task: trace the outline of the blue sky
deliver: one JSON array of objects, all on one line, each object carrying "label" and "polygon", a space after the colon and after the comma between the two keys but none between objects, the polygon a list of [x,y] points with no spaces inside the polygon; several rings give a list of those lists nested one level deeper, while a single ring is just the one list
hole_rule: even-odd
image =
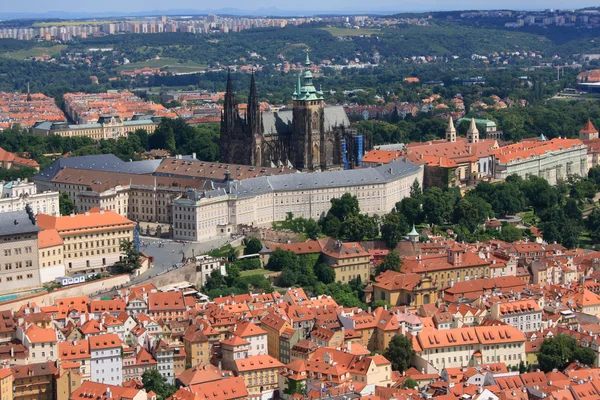
[{"label": "blue sky", "polygon": [[429,0],[371,0],[367,2],[363,0],[310,0],[288,1],[256,0],[252,1],[244,0],[221,0],[217,2],[204,0],[104,0],[100,1],[84,0],[30,0],[26,1],[7,1],[1,6],[4,13],[17,12],[40,13],[51,11],[88,12],[105,12],[109,11],[126,12],[178,9],[208,10],[218,8],[230,7],[248,10],[255,10],[262,7],[275,7],[282,10],[327,11],[336,11],[340,13],[352,11],[408,11],[472,9],[495,9],[502,8],[518,9],[576,8],[599,5],[599,1],[575,0],[569,2],[553,0],[531,0],[527,1],[517,0],[490,1],[458,0],[451,1]]}]

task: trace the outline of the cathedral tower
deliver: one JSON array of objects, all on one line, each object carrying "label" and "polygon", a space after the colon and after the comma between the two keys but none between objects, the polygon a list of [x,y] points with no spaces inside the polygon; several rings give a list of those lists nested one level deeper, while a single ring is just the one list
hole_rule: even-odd
[{"label": "cathedral tower", "polygon": [[290,157],[295,168],[299,170],[314,170],[327,168],[328,143],[325,137],[324,108],[324,100],[323,93],[315,88],[313,82],[313,76],[311,72],[311,63],[307,52],[304,71],[298,78],[297,84],[293,96],[293,136],[291,140],[291,152]]},{"label": "cathedral tower", "polygon": [[246,127],[247,133],[251,142],[251,150],[252,148],[250,165],[261,166],[266,162],[263,159],[263,130],[262,118],[254,74],[252,72],[250,90],[248,100],[246,120]]}]

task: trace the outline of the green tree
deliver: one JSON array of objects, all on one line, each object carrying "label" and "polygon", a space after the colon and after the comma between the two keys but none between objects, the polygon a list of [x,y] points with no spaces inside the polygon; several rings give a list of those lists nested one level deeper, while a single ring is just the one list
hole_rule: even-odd
[{"label": "green tree", "polygon": [[418,199],[420,198],[422,194],[422,190],[418,180],[415,179],[415,180],[411,186],[410,193],[410,197],[414,199]]},{"label": "green tree", "polygon": [[76,209],[75,204],[70,198],[67,192],[63,192],[60,194],[59,201],[59,206],[60,214],[63,216],[74,214]]},{"label": "green tree", "polygon": [[396,210],[400,213],[405,216],[409,225],[419,224],[423,221],[423,217],[422,206],[420,198],[406,197],[396,204]]},{"label": "green tree", "polygon": [[342,224],[340,220],[334,215],[332,213],[328,212],[326,216],[320,221],[321,227],[321,231],[326,235],[334,238],[338,238],[339,236]]},{"label": "green tree", "polygon": [[407,378],[403,383],[404,388],[413,389],[417,388],[418,386],[418,382],[415,380],[411,378]]},{"label": "green tree", "polygon": [[119,261],[114,264],[114,268],[120,273],[131,273],[141,267],[141,256],[139,252],[135,247],[133,242],[129,240],[121,240],[119,248],[123,255]]},{"label": "green tree", "polygon": [[335,282],[335,273],[334,269],[330,266],[324,263],[317,263],[314,268],[315,275],[320,282],[327,284]]},{"label": "green tree", "polygon": [[547,372],[551,371],[555,368],[562,370],[571,362],[578,360],[583,364],[589,366],[594,365],[596,356],[594,351],[589,348],[579,348],[577,341],[575,338],[565,334],[560,334],[552,338],[544,340],[537,355],[541,371]]},{"label": "green tree", "polygon": [[436,187],[433,187],[426,191],[423,196],[423,211],[425,215],[425,219],[430,223],[437,225],[441,225],[450,219],[452,211],[454,205],[451,197],[447,193]]},{"label": "green tree", "polygon": [[392,249],[384,258],[380,264],[376,266],[375,275],[376,276],[388,270],[400,272],[402,264],[402,260],[397,252]]},{"label": "green tree", "polygon": [[511,225],[506,225],[502,227],[502,228],[498,236],[499,239],[507,242],[512,243],[522,239],[523,235],[523,230],[515,227]]},{"label": "green tree", "polygon": [[142,376],[142,382],[144,389],[148,392],[152,391],[156,393],[157,397],[161,400],[165,400],[170,397],[175,393],[177,389],[174,385],[168,383],[166,378],[162,376],[158,370],[154,368],[145,371]]},{"label": "green tree", "polygon": [[396,211],[392,211],[384,216],[380,229],[381,231],[381,236],[389,249],[394,249],[403,237],[409,230],[409,225],[407,219],[400,213]]},{"label": "green tree", "polygon": [[[224,286],[226,283],[225,279],[219,270],[215,268],[207,278],[205,284],[204,282],[203,290],[207,292],[212,290],[219,289]],[[238,275],[239,273],[239,267],[238,269]]]},{"label": "green tree", "polygon": [[359,203],[357,197],[350,194],[350,193],[346,193],[339,198],[330,199],[332,205],[328,213],[330,213],[336,217],[339,221],[343,222],[350,217],[359,215],[360,213]]},{"label": "green tree", "polygon": [[410,362],[411,358],[415,353],[413,349],[412,342],[407,336],[398,334],[393,337],[383,355],[386,359],[390,361],[392,365],[392,370],[403,372],[407,370],[410,366]]},{"label": "green tree", "polygon": [[260,240],[256,238],[250,238],[247,242],[244,250],[244,254],[247,255],[255,254],[259,253],[262,249],[263,246]]},{"label": "green tree", "polygon": [[344,240],[353,241],[360,241],[364,239],[370,240],[376,238],[379,230],[375,218],[362,214],[357,215],[353,215],[349,217],[342,222],[339,236]]},{"label": "green tree", "polygon": [[305,386],[303,381],[298,381],[291,379],[286,379],[286,381],[287,387],[283,390],[284,394],[291,396],[295,394],[300,394],[305,396],[306,392]]},{"label": "green tree", "polygon": [[278,248],[273,251],[266,265],[266,269],[273,271],[282,271],[285,269],[297,270],[299,261],[298,256],[294,253],[290,251],[284,250]]}]

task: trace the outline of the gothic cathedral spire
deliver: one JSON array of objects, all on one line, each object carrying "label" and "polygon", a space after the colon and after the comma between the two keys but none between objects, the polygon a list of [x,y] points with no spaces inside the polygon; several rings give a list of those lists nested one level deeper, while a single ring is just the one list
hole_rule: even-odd
[{"label": "gothic cathedral spire", "polygon": [[254,72],[252,72],[250,90],[248,99],[247,118],[248,125],[252,134],[256,134],[261,132],[261,115],[255,79]]},{"label": "gothic cathedral spire", "polygon": [[235,125],[235,120],[237,117],[237,102],[233,88],[231,76],[231,71],[228,71],[227,86],[224,101],[224,116],[223,120],[225,128],[231,131]]}]

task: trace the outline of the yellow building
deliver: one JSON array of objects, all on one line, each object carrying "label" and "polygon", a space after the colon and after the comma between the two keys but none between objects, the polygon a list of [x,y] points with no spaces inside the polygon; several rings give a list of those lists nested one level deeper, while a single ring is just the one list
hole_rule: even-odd
[{"label": "yellow building", "polygon": [[335,270],[335,280],[338,282],[346,283],[358,277],[364,282],[368,281],[370,274],[370,255],[358,242],[351,242],[343,243],[330,238],[323,238],[318,240],[325,262]]},{"label": "yellow building", "polygon": [[243,378],[250,396],[260,394],[275,390],[278,386],[278,376],[280,370],[284,365],[275,358],[268,355],[258,355],[235,361],[234,373]]},{"label": "yellow building", "polygon": [[509,366],[518,365],[526,360],[525,345],[526,339],[525,334],[509,324],[501,326],[482,326],[457,328],[442,330],[425,330],[417,334],[417,340],[413,341],[417,357],[413,360],[415,367],[431,370],[431,366],[438,371],[446,368],[451,368],[501,362]]},{"label": "yellow building", "polygon": [[41,214],[37,216],[38,226],[44,229],[56,229],[63,242],[63,256],[66,274],[70,275],[78,273],[95,273],[102,272],[119,260],[123,255],[120,247],[121,241],[132,241],[135,223],[113,211],[105,211],[97,208],[83,214],[57,217]]},{"label": "yellow building", "polygon": [[55,366],[53,361],[47,362],[11,367],[13,378],[13,400],[55,400],[54,393],[54,387],[55,375],[59,372]]},{"label": "yellow building", "polygon": [[291,324],[287,321],[279,316],[269,312],[261,321],[260,327],[267,333],[268,354],[272,357],[278,359],[280,354],[280,337],[286,329],[292,329]]},{"label": "yellow building", "polygon": [[373,284],[373,300],[383,300],[393,306],[406,305],[418,308],[424,304],[436,303],[438,296],[438,289],[432,280],[430,276],[413,273],[402,273],[389,270],[376,277],[376,283]]},{"label": "yellow building", "polygon": [[193,325],[188,327],[183,336],[186,364],[192,367],[202,364],[206,365],[210,364],[211,352],[208,338],[198,326]]},{"label": "yellow building", "polygon": [[2,368],[0,371],[0,399],[5,400],[13,400],[13,376],[9,368]]},{"label": "yellow building", "polygon": [[405,258],[402,268],[402,273],[413,273],[423,275],[427,275],[434,281],[439,283],[441,289],[450,286],[458,282],[471,280],[490,276],[490,268],[491,258],[481,258],[479,254],[469,250],[464,246],[456,242],[445,254],[421,255]]},{"label": "yellow building", "polygon": [[70,369],[66,369],[68,370],[64,370],[56,380],[56,400],[69,400],[74,391],[78,389],[83,383],[82,376],[76,372]]}]

